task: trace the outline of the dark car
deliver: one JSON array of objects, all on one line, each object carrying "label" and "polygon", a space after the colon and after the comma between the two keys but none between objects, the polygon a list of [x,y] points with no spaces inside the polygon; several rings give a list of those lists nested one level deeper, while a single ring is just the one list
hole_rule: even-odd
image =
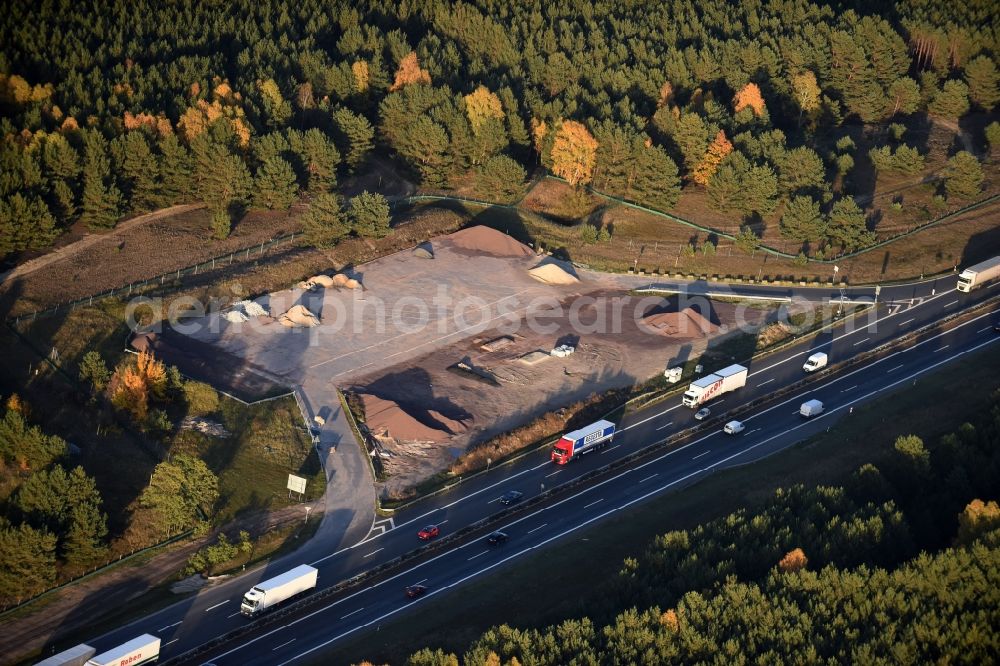
[{"label": "dark car", "polygon": [[440,535],[440,528],[436,525],[428,525],[419,531],[417,535],[419,539],[424,540],[429,540],[436,537]]},{"label": "dark car", "polygon": [[500,497],[500,503],[506,505],[510,505],[519,501],[523,498],[523,492],[512,490],[507,492]]},{"label": "dark car", "polygon": [[496,546],[504,544],[505,542],[509,540],[509,535],[501,531],[496,531],[487,536],[487,541],[488,545],[492,546]]},{"label": "dark car", "polygon": [[417,598],[423,595],[427,592],[427,587],[423,585],[413,585],[405,588],[405,593],[408,598],[412,599]]}]

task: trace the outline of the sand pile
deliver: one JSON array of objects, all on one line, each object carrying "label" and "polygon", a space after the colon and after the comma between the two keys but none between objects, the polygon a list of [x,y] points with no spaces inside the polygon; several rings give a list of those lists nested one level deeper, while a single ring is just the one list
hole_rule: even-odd
[{"label": "sand pile", "polygon": [[549,263],[535,267],[527,272],[533,278],[545,284],[554,285],[569,285],[579,283],[579,279],[567,271],[559,265],[555,263]]},{"label": "sand pile", "polygon": [[234,304],[233,308],[239,308],[249,317],[254,317],[267,316],[268,312],[265,308],[255,301],[243,300]]},{"label": "sand pile", "polygon": [[295,305],[277,319],[280,324],[287,327],[314,327],[320,324],[319,318],[305,307],[301,305]]},{"label": "sand pile", "polygon": [[413,251],[414,256],[421,258],[430,259],[434,259],[433,246],[428,242],[420,245],[416,247]]},{"label": "sand pile", "polygon": [[355,279],[351,278],[352,279],[347,279],[344,283],[344,287],[350,289],[356,289],[360,287],[360,283]]},{"label": "sand pile", "polygon": [[230,310],[222,314],[222,317],[227,321],[233,323],[240,323],[248,321],[250,317],[246,313],[241,310],[233,309],[235,310]]},{"label": "sand pile", "polygon": [[501,232],[485,226],[473,226],[449,235],[445,237],[457,248],[488,255],[502,257],[531,257],[535,255],[532,249]]},{"label": "sand pile", "polygon": [[298,289],[310,290],[318,288],[324,288],[343,287],[351,289],[355,289],[360,286],[358,282],[344,274],[335,274],[334,276],[320,275],[314,276],[297,284]]},{"label": "sand pile", "polygon": [[450,433],[442,429],[435,428],[424,424],[402,409],[397,403],[369,394],[358,394],[364,406],[366,424],[375,436],[408,441],[418,441],[441,442],[446,441],[451,437]]},{"label": "sand pile", "polygon": [[686,308],[679,312],[668,312],[653,314],[643,318],[642,323],[647,329],[664,336],[679,338],[698,338],[717,331],[718,327],[713,324],[696,310],[692,308]]},{"label": "sand pile", "polygon": [[348,276],[344,274],[339,273],[332,277],[333,286],[341,287],[346,285],[349,280]]}]

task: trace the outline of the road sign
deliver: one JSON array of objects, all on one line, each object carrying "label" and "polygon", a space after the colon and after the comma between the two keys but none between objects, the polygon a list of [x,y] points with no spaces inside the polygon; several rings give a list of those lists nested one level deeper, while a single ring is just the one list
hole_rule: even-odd
[{"label": "road sign", "polygon": [[304,494],[306,487],[307,479],[290,474],[289,473],[287,486],[288,490],[301,494]]}]

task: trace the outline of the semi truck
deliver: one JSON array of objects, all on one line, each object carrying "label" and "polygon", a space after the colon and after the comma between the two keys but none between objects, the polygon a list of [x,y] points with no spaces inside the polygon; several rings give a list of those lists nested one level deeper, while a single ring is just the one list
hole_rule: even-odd
[{"label": "semi truck", "polygon": [[683,404],[688,407],[696,408],[710,400],[728,392],[741,388],[746,384],[749,369],[740,365],[731,365],[692,382],[682,399]]},{"label": "semi truck", "polygon": [[811,399],[801,404],[799,412],[802,417],[809,418],[815,416],[823,412],[824,406],[821,401],[815,399]]},{"label": "semi truck", "polygon": [[994,258],[981,262],[963,270],[958,279],[957,286],[958,291],[965,292],[969,292],[992,280],[1000,278],[1000,257],[994,257]]},{"label": "semi truck", "polygon": [[161,641],[158,637],[148,634],[144,634],[99,655],[92,657],[86,662],[86,666],[137,666],[154,662],[158,659]]},{"label": "semi truck", "polygon": [[301,565],[286,572],[257,584],[246,593],[241,604],[240,611],[244,616],[252,617],[258,614],[271,609],[290,598],[317,587],[318,570],[308,565]]},{"label": "semi truck", "polygon": [[615,433],[615,424],[606,420],[601,420],[578,430],[564,434],[554,446],[551,452],[551,460],[556,463],[562,465],[596,449],[602,448],[612,441]]},{"label": "semi truck", "polygon": [[821,352],[817,352],[810,355],[803,366],[803,370],[806,372],[813,372],[825,367],[828,363],[828,354]]},{"label": "semi truck", "polygon": [[42,661],[34,665],[36,666],[85,666],[91,658],[96,654],[96,649],[86,644],[80,644],[57,654],[53,655]]}]

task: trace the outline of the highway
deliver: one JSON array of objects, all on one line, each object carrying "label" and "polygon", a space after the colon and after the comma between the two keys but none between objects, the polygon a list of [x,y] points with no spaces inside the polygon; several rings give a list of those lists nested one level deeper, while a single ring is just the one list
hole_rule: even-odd
[{"label": "highway", "polygon": [[[747,411],[741,407],[801,380],[803,360],[813,351],[826,351],[835,365],[1000,292],[997,283],[965,295],[954,290],[955,277],[922,283],[882,288],[877,309],[859,318],[857,327],[842,322],[817,336],[752,363],[746,387],[711,403],[713,417],[687,444],[660,453],[510,517],[499,526],[512,537],[503,547],[488,548],[480,538],[456,544],[379,582],[349,594],[318,603],[273,625],[267,625],[210,653],[213,664],[292,663],[315,656],[342,637],[420,605],[422,600],[404,601],[402,589],[420,582],[430,588],[423,600],[438,595],[653,496],[694,482],[715,470],[773,454],[849,416],[852,407],[920,377],[960,355],[1000,343],[992,328],[998,314],[990,312],[872,362],[818,374],[812,383],[775,404]],[[501,510],[499,495],[517,489],[529,500],[695,424],[693,413],[675,397],[628,415],[611,446],[561,468],[548,461],[548,451],[536,451],[397,512],[391,519],[376,520],[367,538],[334,552],[324,552],[322,543],[312,542],[296,553],[87,642],[102,651],[146,632],[162,638],[161,660],[168,659],[248,623],[239,613],[240,598],[254,583],[305,562],[320,569],[320,590],[422,546],[415,533],[426,524],[439,524],[443,537]],[[808,422],[798,415],[798,404],[811,397],[823,400],[826,411]],[[737,437],[721,434],[721,424],[732,416],[744,421],[747,429]],[[853,300],[872,299],[873,291],[854,288],[846,297]]]}]

